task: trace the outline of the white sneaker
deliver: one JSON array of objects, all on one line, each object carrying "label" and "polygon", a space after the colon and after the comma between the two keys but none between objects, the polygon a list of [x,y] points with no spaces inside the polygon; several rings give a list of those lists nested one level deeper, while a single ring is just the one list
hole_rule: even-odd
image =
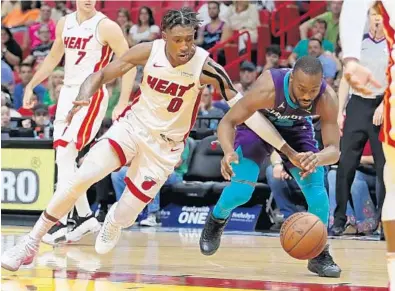
[{"label": "white sneaker", "polygon": [[96,252],[100,254],[105,254],[109,252],[114,248],[118,241],[121,235],[122,227],[113,223],[112,220],[117,203],[115,203],[111,207],[101,228],[99,234],[96,239],[95,248]]},{"label": "white sneaker", "polygon": [[59,241],[63,241],[68,231],[68,226],[63,224],[60,222],[59,222],[53,226],[48,232],[48,233],[43,236],[42,241],[43,242],[50,245],[54,245]]},{"label": "white sneaker", "polygon": [[152,227],[160,225],[157,222],[156,218],[156,214],[154,213],[150,213],[147,218],[141,221],[140,220],[140,225],[143,226],[147,226]]},{"label": "white sneaker", "polygon": [[[76,242],[80,240],[85,236],[92,233],[92,234],[97,232],[100,230],[101,226],[96,217],[92,214],[86,217],[77,217],[75,220],[76,223],[71,230],[66,233],[64,240],[66,242]],[[56,242],[63,242],[60,239]]]},{"label": "white sneaker", "polygon": [[28,235],[26,235],[23,239],[10,249],[4,252],[1,257],[1,266],[5,269],[11,271],[16,271],[23,265],[28,265],[32,263],[34,258],[38,251],[39,247],[39,241],[35,240]]}]

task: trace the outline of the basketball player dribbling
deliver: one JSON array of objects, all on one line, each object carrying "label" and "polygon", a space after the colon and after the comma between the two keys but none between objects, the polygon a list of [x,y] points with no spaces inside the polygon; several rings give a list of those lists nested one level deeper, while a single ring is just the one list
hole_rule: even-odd
[{"label": "basketball player dribbling", "polygon": [[[96,0],[76,1],[77,10],[59,20],[56,29],[56,38],[49,54],[40,68],[25,89],[24,106],[31,107],[32,89],[46,79],[65,55],[65,76],[57,106],[54,128],[54,147],[56,151],[56,161],[58,169],[57,180],[57,189],[67,188],[67,183],[76,171],[76,160],[79,151],[92,141],[99,129],[106,112],[108,103],[108,94],[105,86],[94,92],[90,105],[78,112],[71,123],[67,124],[66,117],[73,104],[82,83],[91,73],[99,70],[108,64],[114,52],[120,58],[128,49],[128,45],[118,24],[110,20],[103,14],[95,9]],[[82,195],[76,202],[77,217],[76,223],[69,232],[67,226],[67,215],[61,218],[58,224],[53,226],[43,238],[43,241],[49,244],[78,241],[82,236],[100,230],[100,224],[94,216],[91,211],[86,195]],[[127,106],[132,88],[135,75],[135,69],[124,76],[122,83],[121,97],[114,111],[114,115],[118,114]]]},{"label": "basketball player dribbling", "polygon": [[[249,201],[254,191],[263,162],[273,152],[273,148],[267,141],[266,137],[262,139],[241,123],[258,111],[267,117],[284,139],[283,144],[287,143],[300,153],[301,165],[289,158],[283,157],[285,167],[293,177],[302,191],[308,205],[308,211],[319,217],[323,224],[327,226],[329,219],[329,201],[325,183],[326,176],[324,166],[334,164],[338,161],[340,153],[339,148],[340,137],[336,117],[338,106],[337,96],[333,89],[323,80],[323,69],[319,60],[314,57],[307,56],[298,59],[293,69],[273,69],[263,72],[244,97],[231,108],[221,121],[218,127],[218,137],[225,155],[221,163],[222,176],[231,182],[223,191],[220,197],[205,223],[200,239],[200,250],[205,255],[212,255],[220,248],[221,235],[235,208],[244,204]],[[334,261],[327,245],[323,251],[316,257],[308,261],[308,270],[322,277],[340,277],[341,269]],[[323,144],[324,148],[320,150],[314,136],[314,128],[312,122],[312,115],[319,115],[320,119]]]},{"label": "basketball player dribbling", "polygon": [[[206,84],[214,86],[231,106],[242,97],[234,88],[224,69],[208,57],[209,53],[194,45],[194,35],[199,23],[196,13],[188,7],[180,10],[170,10],[164,16],[162,22],[162,39],[136,45],[120,58],[87,78],[82,85],[69,116],[72,122],[84,108],[92,102],[90,96],[105,84],[127,72],[136,65],[144,65],[144,77],[140,86],[141,94],[125,110],[111,128],[91,149],[78,169],[64,187],[58,189],[31,232],[27,235],[14,247],[4,252],[1,259],[2,267],[8,270],[15,271],[32,261],[38,251],[40,240],[57,221],[67,213],[82,194],[93,184],[130,161],[132,161],[125,180],[127,186],[120,200],[111,207],[97,238],[95,247],[97,252],[103,254],[109,252],[117,243],[122,229],[132,225],[139,214],[158,192],[179,161],[184,147],[184,142],[195,122],[200,101],[200,93]],[[262,134],[262,129],[267,128],[268,121],[258,113],[246,121],[246,125],[259,129],[258,136],[274,135],[270,127]],[[298,154],[288,148],[289,153]]]},{"label": "basketball player dribbling", "polygon": [[[386,189],[386,195],[382,211],[382,222],[387,244],[387,264],[390,283],[389,291],[395,291],[395,285],[395,68],[395,1],[391,0],[382,0],[380,5],[383,16],[385,30],[391,56],[388,69],[389,86],[384,97],[384,118],[380,138],[381,139],[386,160],[384,171],[384,181]],[[344,73],[351,86],[362,93],[370,91],[369,86],[375,86],[380,87],[370,71],[358,63],[361,52],[361,46],[363,31],[367,13],[370,8],[377,1],[371,0],[362,0],[357,2],[350,0],[344,0],[340,22],[340,32],[345,66]],[[352,17],[353,21],[349,21]]]}]

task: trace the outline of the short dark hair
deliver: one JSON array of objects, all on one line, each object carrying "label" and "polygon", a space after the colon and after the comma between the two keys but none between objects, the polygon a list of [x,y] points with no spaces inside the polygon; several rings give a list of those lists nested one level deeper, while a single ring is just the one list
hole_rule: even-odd
[{"label": "short dark hair", "polygon": [[48,114],[48,106],[44,104],[38,103],[40,104],[35,105],[33,109],[34,116],[35,114],[36,116],[39,112],[43,112],[47,114]]},{"label": "short dark hair", "polygon": [[176,26],[179,25],[187,27],[192,27],[196,30],[198,28],[201,21],[197,18],[197,13],[192,8],[188,7],[184,7],[178,10],[171,10],[167,11],[165,15],[163,17],[161,25],[162,30],[171,29]]},{"label": "short dark hair", "polygon": [[306,74],[310,75],[323,74],[323,68],[321,63],[319,59],[315,57],[307,56],[306,56],[299,58],[296,62],[293,71],[295,72],[299,70],[303,71]]},{"label": "short dark hair", "polygon": [[267,55],[271,55],[274,54],[279,56],[280,58],[281,54],[281,51],[280,46],[276,44],[271,44],[273,45],[269,45],[266,49],[266,53]]},{"label": "short dark hair", "polygon": [[24,67],[28,67],[32,69],[33,69],[33,65],[29,63],[21,63],[20,66],[20,68]]},{"label": "short dark hair", "polygon": [[321,48],[322,46],[322,41],[316,38],[311,38],[310,37],[309,42],[314,41],[320,42],[319,43]]},{"label": "short dark hair", "polygon": [[318,19],[314,22],[317,23],[324,24],[325,30],[327,30],[327,22],[325,20],[321,19]]},{"label": "short dark hair", "polygon": [[216,4],[218,9],[220,9],[220,3],[217,1],[209,1],[207,2],[208,6],[210,4]]}]

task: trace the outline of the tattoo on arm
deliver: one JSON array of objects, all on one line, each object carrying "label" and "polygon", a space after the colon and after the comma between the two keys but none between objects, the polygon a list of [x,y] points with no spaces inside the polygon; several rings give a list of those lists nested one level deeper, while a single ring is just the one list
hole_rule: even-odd
[{"label": "tattoo on arm", "polygon": [[220,87],[222,97],[227,101],[229,100],[229,99],[226,94],[226,88],[224,80],[225,80],[227,84],[227,88],[228,88],[236,94],[238,93],[233,86],[233,85],[226,73],[221,68],[217,67],[210,62],[208,62],[208,66],[209,65],[218,73],[213,73],[209,71],[205,70],[202,71],[203,74],[211,78],[216,79]]},{"label": "tattoo on arm", "polygon": [[76,99],[76,101],[89,100],[91,96],[93,96],[96,91],[102,86],[102,82],[104,77],[104,74],[100,71],[97,72],[92,74],[83,82],[83,83],[80,88],[80,90],[78,95]]},{"label": "tattoo on arm", "polygon": [[225,86],[223,81],[221,77],[217,75],[206,70],[202,70],[202,73],[212,78],[216,79],[219,84],[221,90],[221,94],[223,98],[227,101],[228,101],[228,99],[225,92]]},{"label": "tattoo on arm", "polygon": [[225,79],[229,88],[237,94],[237,90],[233,87],[233,85],[230,79],[226,73],[222,68],[215,66],[212,62],[208,62],[209,67],[210,66],[219,74]]}]

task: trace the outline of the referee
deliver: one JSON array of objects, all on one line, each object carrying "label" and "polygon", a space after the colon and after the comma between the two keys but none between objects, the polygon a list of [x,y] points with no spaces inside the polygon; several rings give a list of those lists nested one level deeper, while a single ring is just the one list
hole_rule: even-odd
[{"label": "referee", "polygon": [[345,122],[343,113],[350,88],[343,75],[339,90],[339,106],[338,121],[340,129],[342,129],[341,150],[341,154],[338,167],[336,181],[336,200],[337,206],[334,213],[334,224],[332,228],[333,235],[341,235],[344,230],[347,219],[346,214],[347,203],[351,196],[350,191],[355,175],[365,144],[369,139],[372,149],[378,181],[376,191],[379,220],[381,215],[381,211],[385,195],[385,189],[383,179],[383,171],[385,163],[385,159],[381,143],[379,140],[380,127],[383,121],[383,97],[387,84],[386,70],[388,66],[389,56],[388,48],[383,27],[383,19],[376,4],[369,10],[369,33],[365,34],[363,38],[360,63],[372,71],[374,77],[384,86],[380,89],[374,88],[370,88],[374,93],[371,95],[362,95],[351,92],[351,97],[346,108],[346,117]]}]

